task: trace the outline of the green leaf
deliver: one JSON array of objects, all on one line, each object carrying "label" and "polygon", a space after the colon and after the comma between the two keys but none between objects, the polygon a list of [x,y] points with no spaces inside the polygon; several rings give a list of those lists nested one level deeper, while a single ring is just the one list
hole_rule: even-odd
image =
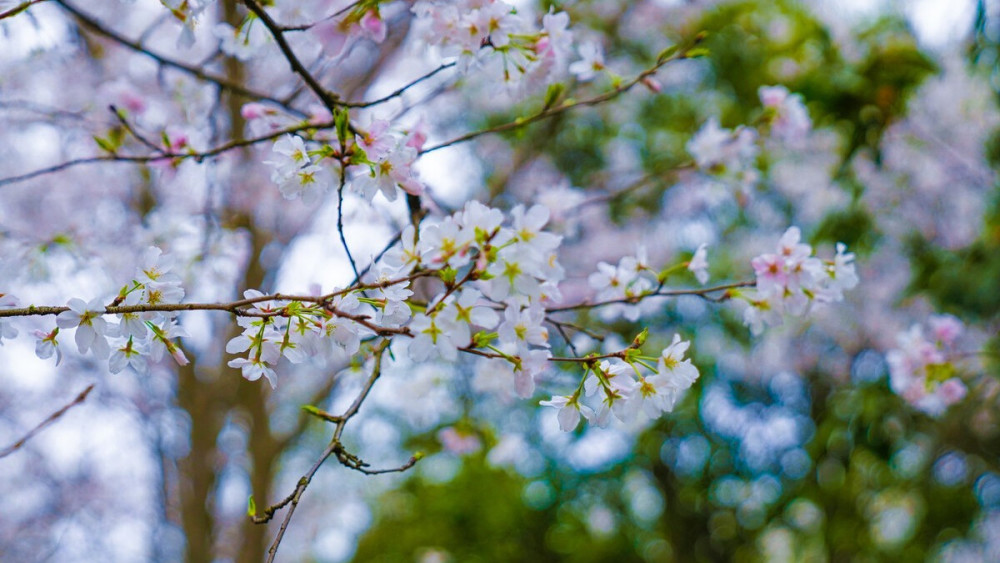
[{"label": "green leaf", "polygon": [[253,495],[250,495],[248,499],[248,509],[247,514],[250,516],[256,516],[256,508],[255,501]]},{"label": "green leaf", "polygon": [[710,51],[706,48],[696,48],[688,50],[684,54],[684,58],[690,59],[704,57],[710,55]]},{"label": "green leaf", "polygon": [[555,105],[555,104],[563,94],[565,91],[565,85],[562,83],[554,83],[549,85],[545,95],[542,111],[546,111]]},{"label": "green leaf", "polygon": [[649,330],[648,327],[642,330],[632,341],[631,348],[639,348],[646,342],[648,335]]},{"label": "green leaf", "polygon": [[336,110],[335,113],[334,118],[338,139],[343,146],[345,144],[349,133],[349,113],[345,110]]},{"label": "green leaf", "polygon": [[116,150],[116,148],[109,140],[95,135],[93,138],[100,148],[106,152],[114,154]]},{"label": "green leaf", "polygon": [[486,346],[492,341],[492,336],[489,332],[485,331],[479,331],[474,335],[472,339],[474,347],[481,348]]},{"label": "green leaf", "polygon": [[661,63],[674,55],[679,49],[679,45],[673,45],[662,50],[657,56],[657,62]]}]

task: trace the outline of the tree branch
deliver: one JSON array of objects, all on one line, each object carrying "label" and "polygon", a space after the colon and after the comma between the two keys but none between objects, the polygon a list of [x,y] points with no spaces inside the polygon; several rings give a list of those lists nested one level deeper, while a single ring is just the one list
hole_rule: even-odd
[{"label": "tree branch", "polygon": [[282,29],[255,0],[242,0],[248,9],[256,15],[270,32],[294,72],[299,75],[329,111],[333,112],[339,103],[338,96],[325,89],[301,62],[286,40]]},{"label": "tree branch", "polygon": [[278,99],[263,93],[252,90],[242,85],[231,82],[221,77],[210,74],[198,67],[168,58],[145,47],[141,43],[134,41],[107,28],[98,21],[78,9],[64,0],[53,0],[74,16],[86,27],[97,33],[133,50],[145,54],[163,65],[177,69],[204,81],[213,83],[223,89],[248,98],[260,100],[266,100],[281,105],[290,111],[297,112],[291,108],[286,106]]},{"label": "tree branch", "polygon": [[82,403],[93,389],[95,385],[90,384],[73,400],[55,412],[11,445],[0,451],[0,458],[6,457],[21,447],[28,441],[62,416],[73,407]]},{"label": "tree branch", "polygon": [[254,145],[266,141],[275,139],[283,135],[316,129],[324,129],[334,126],[331,121],[318,124],[305,123],[282,129],[262,136],[241,140],[233,140],[201,152],[194,151],[181,153],[169,152],[153,155],[107,155],[75,159],[20,175],[0,179],[0,186],[17,183],[77,166],[105,162],[129,163],[140,164],[166,160],[177,160],[192,159],[199,162],[229,151]]}]

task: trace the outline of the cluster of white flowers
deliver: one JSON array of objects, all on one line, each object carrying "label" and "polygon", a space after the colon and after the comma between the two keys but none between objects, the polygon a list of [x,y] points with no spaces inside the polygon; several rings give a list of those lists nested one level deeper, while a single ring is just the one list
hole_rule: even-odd
[{"label": "cluster of white flowers", "polygon": [[316,203],[332,183],[332,177],[328,169],[315,163],[302,138],[289,134],[280,138],[273,146],[274,160],[264,162],[273,167],[271,179],[277,185],[284,198],[291,200],[301,197],[306,205],[311,205]]},{"label": "cluster of white flowers", "polygon": [[644,297],[653,294],[667,278],[670,274],[679,269],[688,269],[703,286],[708,280],[707,244],[700,244],[691,260],[659,271],[655,270],[649,265],[646,248],[642,245],[634,256],[625,256],[620,259],[618,265],[614,266],[602,261],[597,266],[598,271],[591,274],[588,279],[590,286],[597,291],[596,298],[598,302],[622,302],[603,309],[612,317],[620,314],[633,323],[641,316],[639,301]]},{"label": "cluster of white flowers", "polygon": [[967,387],[958,376],[958,370],[952,361],[956,351],[956,343],[964,329],[962,322],[950,315],[931,316],[928,322],[933,340],[927,340],[921,325],[915,325],[897,336],[898,348],[888,352],[886,358],[890,372],[890,385],[893,391],[919,410],[931,416],[939,416],[951,405],[961,400],[967,393]]},{"label": "cluster of white flowers", "polygon": [[702,173],[745,191],[756,185],[760,175],[757,169],[757,159],[759,152],[757,131],[741,126],[733,130],[721,128],[717,118],[711,117],[687,144],[687,149],[694,159],[697,166]]},{"label": "cluster of white flowers", "polygon": [[228,362],[229,367],[241,369],[243,376],[251,382],[265,377],[273,388],[277,385],[276,374],[272,366],[283,356],[293,363],[301,363],[314,356],[323,356],[331,345],[349,354],[354,354],[359,350],[362,337],[371,333],[368,329],[352,320],[351,316],[360,313],[362,306],[356,293],[336,294],[325,307],[312,306],[298,302],[263,300],[264,294],[252,288],[244,293],[245,299],[258,300],[244,316],[240,316],[236,322],[245,330],[227,343],[226,352],[235,353],[247,352],[247,357],[236,358]]},{"label": "cluster of white flowers", "polygon": [[[245,298],[258,301],[238,321],[245,331],[226,345],[230,353],[247,352],[247,356],[232,360],[228,365],[240,368],[248,380],[264,377],[275,385],[274,365],[282,355],[295,364],[323,350],[326,338],[347,354],[358,352],[363,337],[400,334],[411,336],[409,355],[418,362],[439,358],[454,362],[460,349],[477,349],[510,366],[519,394],[529,397],[534,389],[534,377],[541,372],[550,354],[542,300],[556,295],[563,271],[555,257],[561,238],[542,230],[549,218],[545,207],[513,208],[506,226],[503,212],[472,201],[463,210],[443,219],[424,221],[418,230],[411,226],[403,230],[401,244],[389,251],[362,286],[334,293],[316,303],[266,300],[257,290],[247,291]],[[412,300],[411,280],[417,277],[435,277],[441,281],[440,291],[425,304]]]},{"label": "cluster of white flowers", "polygon": [[390,201],[396,200],[398,186],[410,195],[420,195],[423,191],[423,186],[417,177],[416,171],[413,167],[424,137],[419,133],[412,133],[404,138],[392,132],[388,121],[375,119],[367,131],[356,135],[357,148],[364,152],[363,158],[359,155],[353,158],[358,165],[353,184],[370,202],[379,191]]},{"label": "cluster of white flowers", "polygon": [[[189,362],[173,339],[188,336],[175,320],[176,312],[145,311],[118,313],[118,324],[111,323],[105,318],[106,308],[100,297],[87,302],[78,298],[68,300],[69,310],[60,313],[56,319],[57,328],[50,332],[36,331],[36,354],[44,360],[55,355],[58,363],[62,356],[57,337],[61,329],[75,329],[74,339],[81,354],[91,351],[95,357],[102,359],[109,358],[109,370],[116,374],[129,365],[139,373],[147,373],[147,357],[160,362],[165,352],[171,355],[178,364],[185,365]],[[117,306],[155,306],[179,303],[184,295],[180,277],[170,271],[174,263],[170,257],[163,255],[159,248],[149,247],[143,254],[134,279],[122,289],[113,304]]]},{"label": "cluster of white flowers", "polygon": [[805,107],[800,94],[791,94],[786,87],[780,86],[762,87],[758,90],[759,98],[765,110],[764,118],[770,125],[770,135],[775,138],[791,146],[796,146],[802,143],[812,128],[811,120]]},{"label": "cluster of white flowers", "polygon": [[774,253],[768,253],[755,257],[751,262],[756,275],[756,288],[742,293],[741,297],[747,300],[749,306],[744,313],[744,321],[756,335],[762,331],[765,324],[774,325],[780,324],[784,314],[805,315],[814,302],[834,302],[843,300],[843,291],[854,288],[859,281],[853,263],[854,255],[846,252],[846,246],[842,243],[836,244],[836,255],[833,261],[824,261],[812,255],[813,251],[811,245],[800,243],[801,235],[799,228],[792,226],[783,234]]},{"label": "cluster of white flowers", "polygon": [[[492,350],[506,361],[514,377],[517,393],[526,398],[534,392],[534,378],[542,371],[549,356],[548,332],[543,325],[545,314],[541,301],[559,297],[558,283],[565,276],[555,254],[562,238],[542,230],[549,218],[548,209],[537,205],[528,209],[518,205],[510,212],[510,225],[504,226],[504,213],[476,202],[469,202],[462,211],[439,221],[428,221],[421,225],[418,238],[412,227],[403,232],[403,244],[386,257],[386,263],[403,268],[438,268],[447,288],[431,301],[423,312],[417,314],[409,327],[417,334],[410,348],[414,359],[432,357],[453,358],[459,347],[478,345]],[[447,286],[456,280],[477,280],[478,287],[459,287],[450,291]],[[480,333],[473,338],[471,326],[486,330],[496,329],[495,333]],[[502,319],[496,312],[497,308],[503,310]]]},{"label": "cluster of white flowers", "polygon": [[541,29],[537,28],[508,3],[497,0],[461,0],[457,2],[437,0],[421,0],[414,5],[413,11],[417,16],[424,43],[439,48],[443,57],[456,57],[460,71],[465,72],[494,55],[502,58],[504,82],[515,82],[523,78],[530,82],[547,83],[557,79],[564,74],[573,51],[571,33],[568,29],[569,17],[565,12],[549,13],[543,16]]},{"label": "cluster of white flowers", "polygon": [[[694,159],[699,170],[708,177],[736,187],[745,192],[757,185],[760,179],[757,160],[760,153],[760,137],[757,131],[742,125],[733,130],[722,128],[717,118],[712,116],[687,144],[687,149]],[[764,109],[761,121],[769,127],[767,131],[770,137],[789,147],[795,148],[801,146],[813,127],[811,121],[800,94],[792,94],[783,86],[760,87],[758,94]]]},{"label": "cluster of white flowers", "polygon": [[[641,413],[651,418],[657,418],[662,414],[673,410],[682,392],[690,387],[699,376],[697,368],[684,356],[690,344],[675,333],[672,343],[664,349],[658,358],[647,358],[637,354],[626,354],[626,360],[613,363],[606,360],[591,366],[581,388],[569,395],[555,397],[540,404],[559,409],[557,416],[561,430],[569,432],[576,428],[582,415],[589,423],[603,427],[609,423],[611,414],[623,422],[630,423]],[[600,401],[596,408],[585,403],[583,397],[599,397]],[[651,371],[652,375],[643,375],[640,365]]]}]

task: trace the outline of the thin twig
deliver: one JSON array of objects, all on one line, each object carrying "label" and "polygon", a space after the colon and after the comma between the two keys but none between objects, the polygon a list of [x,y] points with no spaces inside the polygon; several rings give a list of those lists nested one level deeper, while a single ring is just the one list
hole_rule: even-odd
[{"label": "thin twig", "polygon": [[402,95],[411,88],[447,69],[455,66],[456,62],[451,62],[442,65],[422,76],[408,83],[389,94],[380,98],[366,102],[343,102],[340,104],[347,107],[362,108],[366,108],[379,105]]},{"label": "thin twig", "polygon": [[[268,550],[267,563],[273,563],[278,548],[302,495],[313,477],[320,467],[341,445],[334,439],[328,446],[306,474],[301,478],[292,494],[283,501],[279,507],[274,509],[275,511],[288,504],[288,511],[279,528],[277,535]],[[259,523],[255,517],[254,522]]]},{"label": "thin twig", "polygon": [[328,446],[306,474],[299,480],[295,489],[290,495],[278,503],[267,508],[262,516],[252,515],[254,523],[265,523],[272,519],[276,511],[287,506],[287,511],[276,536],[269,548],[266,563],[273,563],[280,543],[302,496],[318,469],[331,455],[335,455],[342,464],[367,474],[378,474],[405,470],[411,467],[420,459],[415,455],[405,464],[399,468],[379,470],[366,470],[364,462],[344,449],[340,440],[347,422],[358,413],[361,405],[365,400],[374,384],[381,374],[381,360],[390,342],[386,339],[374,351],[374,362],[371,373],[363,388],[354,401],[337,419],[334,434]]},{"label": "thin twig", "polygon": [[356,0],[356,1],[330,15],[326,16],[318,21],[312,23],[293,26],[280,26],[280,30],[288,32],[293,31],[305,31],[310,29],[320,23],[327,20],[334,19],[340,16],[354,8],[360,4],[362,0]]},{"label": "thin twig", "polygon": [[343,222],[343,213],[344,191],[346,183],[346,169],[343,165],[343,160],[341,160],[341,171],[340,180],[337,192],[337,229],[340,240],[355,276],[355,283],[362,278],[360,274],[347,242]]},{"label": "thin twig", "polygon": [[154,143],[136,130],[127,120],[122,112],[120,112],[116,106],[112,105],[108,108],[123,127],[136,139],[142,144],[154,151],[162,153],[168,152]]},{"label": "thin twig", "polygon": [[47,0],[28,0],[6,11],[0,13],[0,20],[12,17],[26,10],[33,5],[46,1]]},{"label": "thin twig", "polygon": [[359,283],[362,276],[366,275],[372,268],[397,242],[401,240],[402,231],[398,231],[383,248],[364,269],[363,268],[350,285],[352,287]]},{"label": "thin twig", "polygon": [[673,297],[690,295],[713,301],[721,301],[725,298],[711,298],[711,293],[733,289],[756,286],[756,281],[744,281],[706,288],[670,290],[659,290],[630,297],[626,297],[594,302],[585,301],[577,304],[559,307],[546,308],[546,313],[552,313],[575,310],[601,307],[614,304],[635,304],[647,298],[654,297]]},{"label": "thin twig", "polygon": [[22,447],[25,443],[62,416],[71,408],[82,403],[93,389],[95,385],[90,383],[77,397],[47,418],[21,438],[6,448],[0,451],[0,458],[6,457],[18,449]]}]

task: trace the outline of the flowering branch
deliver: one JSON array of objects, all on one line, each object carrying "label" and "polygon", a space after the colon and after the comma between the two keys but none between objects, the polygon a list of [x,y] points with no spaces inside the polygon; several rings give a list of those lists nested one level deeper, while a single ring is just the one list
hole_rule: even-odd
[{"label": "flowering branch", "polygon": [[426,148],[420,151],[421,155],[477,138],[484,135],[517,129],[542,120],[559,115],[582,106],[595,106],[612,100],[629,91],[637,85],[646,81],[661,68],[672,61],[686,59],[699,43],[703,40],[704,36],[700,34],[686,46],[667,56],[659,58],[656,63],[625,83],[617,84],[612,90],[593,97],[577,101],[567,101],[560,105],[545,107],[536,114],[526,117],[520,117],[512,121],[481,130],[468,133]]},{"label": "flowering branch", "polygon": [[167,151],[157,148],[160,154],[146,155],[120,155],[116,154],[91,157],[78,158],[23,174],[0,179],[0,187],[21,182],[81,165],[100,163],[122,163],[145,164],[158,161],[191,159],[197,162],[219,155],[232,150],[251,146],[290,134],[333,127],[333,122],[302,123],[248,139],[228,141],[210,149],[201,152],[190,150],[185,152]]}]

